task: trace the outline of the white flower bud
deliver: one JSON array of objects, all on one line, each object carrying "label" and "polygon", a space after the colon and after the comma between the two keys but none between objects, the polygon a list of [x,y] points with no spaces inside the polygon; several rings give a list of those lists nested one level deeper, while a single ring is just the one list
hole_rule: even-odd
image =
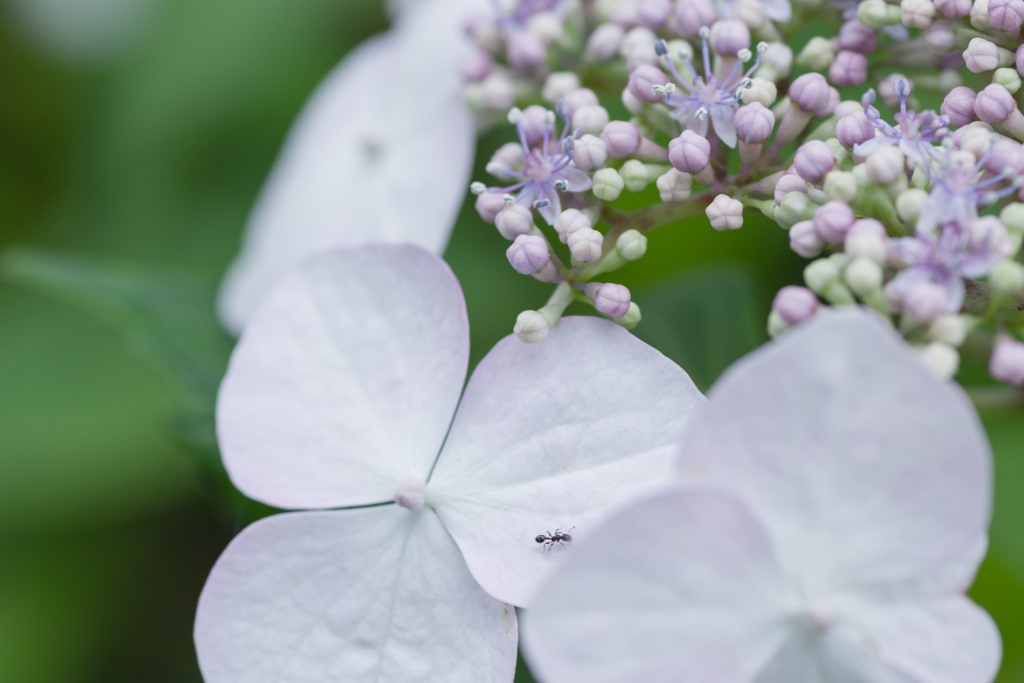
[{"label": "white flower bud", "polygon": [[856,179],[852,173],[844,171],[831,171],[825,177],[823,185],[823,189],[827,197],[831,200],[848,203],[854,200],[858,193],[858,187]]},{"label": "white flower bud", "polygon": [[836,264],[828,259],[819,259],[810,263],[804,270],[804,278],[805,282],[810,289],[816,293],[820,294],[840,279],[840,271]]},{"label": "white flower bud", "polygon": [[632,192],[639,192],[646,188],[650,179],[650,174],[645,164],[635,159],[632,159],[625,162],[620,170],[620,174],[625,184],[626,189]]},{"label": "white flower bud", "polygon": [[904,191],[899,194],[896,199],[895,206],[900,219],[909,225],[915,225],[928,198],[928,193],[921,189],[913,188]]},{"label": "white flower bud", "polygon": [[493,110],[506,110],[514,104],[516,95],[515,85],[510,77],[502,71],[494,71],[480,82],[480,101],[484,107]]},{"label": "white flower bud", "polygon": [[625,186],[625,182],[616,170],[612,168],[605,168],[597,171],[593,177],[593,194],[600,199],[607,201],[613,201],[619,197]]},{"label": "white flower bud", "polygon": [[990,27],[988,15],[988,0],[974,0],[969,15],[970,24],[975,28],[982,29],[986,29]]},{"label": "white flower bud", "polygon": [[973,155],[976,159],[980,159],[988,151],[991,146],[993,134],[989,125],[982,122],[974,122],[962,128],[959,134],[960,138],[959,146],[960,150],[968,152]]},{"label": "white flower bud", "polygon": [[554,222],[553,227],[558,235],[560,240],[563,244],[567,243],[569,236],[575,232],[582,228],[593,228],[592,220],[584,213],[572,207],[561,212]]},{"label": "white flower bud", "polygon": [[936,317],[930,324],[927,331],[928,337],[934,341],[940,342],[953,347],[960,347],[966,338],[968,327],[965,318],[959,315],[949,314]]},{"label": "white flower bud", "polygon": [[770,42],[762,54],[761,65],[757,73],[761,78],[774,83],[790,75],[793,62],[793,52],[789,46],[780,42]]},{"label": "white flower bud", "polygon": [[1019,234],[1024,232],[1024,203],[1015,203],[1017,202],[1006,205],[999,215],[1000,221],[1012,232]]},{"label": "white flower bud", "polygon": [[576,110],[572,118],[573,126],[586,133],[598,135],[602,132],[609,121],[609,115],[606,109],[599,105],[585,105]]},{"label": "white flower bud", "polygon": [[940,342],[931,342],[918,350],[918,355],[923,364],[936,376],[942,379],[951,379],[957,372],[959,368],[959,354],[955,348]]},{"label": "white flower bud", "polygon": [[931,0],[902,0],[900,7],[901,16],[901,20],[904,26],[922,29],[926,28],[931,24],[936,12],[935,6]]},{"label": "white flower bud", "polygon": [[553,104],[573,91],[579,89],[581,86],[578,76],[572,72],[552,72],[546,79],[542,91],[542,97],[548,102]]},{"label": "white flower bud", "polygon": [[867,159],[865,164],[868,178],[874,183],[881,185],[888,185],[895,182],[897,178],[904,174],[905,164],[905,158],[902,152],[895,146],[884,146],[871,153]]},{"label": "white flower bud", "polygon": [[538,311],[529,310],[521,312],[518,316],[513,331],[523,342],[530,343],[535,343],[543,340],[548,336],[550,329],[548,321],[546,317]]},{"label": "white flower bud", "polygon": [[800,192],[789,192],[783,198],[776,213],[776,217],[779,223],[784,227],[793,225],[803,220],[811,218],[815,207],[804,193]]},{"label": "white flower bud", "polygon": [[630,262],[635,261],[643,257],[647,249],[647,237],[635,229],[629,229],[622,233],[616,242],[616,250],[623,259]]},{"label": "white flower bud", "polygon": [[796,64],[801,67],[810,70],[819,71],[827,69],[831,63],[835,58],[835,52],[832,46],[832,42],[825,38],[817,36],[810,39],[796,58]]},{"label": "white flower bud", "polygon": [[402,481],[398,486],[394,494],[394,500],[397,505],[406,509],[415,511],[423,508],[426,501],[425,490],[423,482],[413,476]]},{"label": "white flower bud", "polygon": [[865,231],[852,231],[847,237],[844,244],[844,252],[855,259],[866,258],[881,264],[885,262],[887,256],[886,241],[884,237]]},{"label": "white flower bud", "polygon": [[1000,296],[1010,297],[1020,294],[1024,289],[1024,265],[1012,260],[1006,260],[995,267],[989,275],[988,281],[994,293]]},{"label": "white flower bud", "polygon": [[631,301],[627,313],[619,318],[615,318],[614,321],[625,329],[630,330],[634,328],[641,320],[642,318],[640,309],[635,302]]},{"label": "white flower bud", "polygon": [[646,104],[639,99],[627,88],[622,91],[621,100],[626,109],[632,114],[637,115],[643,112],[645,108]]},{"label": "white flower bud", "polygon": [[901,11],[899,7],[888,5],[885,0],[863,0],[857,7],[856,17],[860,22],[873,29],[878,30],[901,21]]},{"label": "white flower bud", "polygon": [[992,71],[1001,66],[1009,66],[1012,62],[1012,55],[1009,51],[999,47],[994,43],[984,38],[976,37],[971,40],[963,53],[964,62],[968,70],[974,73],[981,73]]},{"label": "white flower bud", "polygon": [[601,256],[603,241],[603,235],[593,228],[581,227],[568,236],[567,241],[572,258],[579,262],[592,262],[598,260]]},{"label": "white flower bud", "polygon": [[770,337],[774,338],[789,328],[789,326],[777,311],[772,310],[769,314],[767,326],[767,331]]},{"label": "white flower bud", "polygon": [[995,70],[992,78],[992,82],[1003,86],[1006,90],[1012,94],[1017,93],[1020,89],[1022,84],[1021,75],[1015,68],[1007,67],[1003,67]]},{"label": "white flower bud", "polygon": [[853,259],[845,269],[843,275],[846,283],[856,295],[863,295],[880,289],[883,281],[883,271],[878,262],[866,257],[859,257]]},{"label": "white flower bud", "polygon": [[722,231],[739,229],[743,224],[743,203],[724,194],[718,194],[705,210],[705,212],[714,230]]},{"label": "white flower bud", "polygon": [[778,94],[775,83],[760,77],[753,77],[749,88],[744,89],[741,95],[741,99],[744,104],[748,104],[756,102],[770,108],[777,98]]},{"label": "white flower bud", "polygon": [[758,29],[764,22],[765,16],[763,3],[759,0],[736,0],[732,5],[732,17],[741,21],[747,25],[750,29]]},{"label": "white flower bud", "polygon": [[689,173],[684,173],[674,168],[673,167],[657,179],[656,183],[660,196],[662,202],[678,202],[686,200],[690,197],[692,190],[692,177]]},{"label": "white flower bud", "polygon": [[586,134],[577,140],[571,154],[573,161],[577,168],[588,172],[602,166],[608,157],[605,142],[595,135]]}]

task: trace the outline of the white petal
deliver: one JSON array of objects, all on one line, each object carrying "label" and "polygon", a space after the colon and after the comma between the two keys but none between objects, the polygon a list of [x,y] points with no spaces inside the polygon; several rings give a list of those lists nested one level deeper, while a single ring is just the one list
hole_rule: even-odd
[{"label": "white petal", "polygon": [[333,247],[358,245],[369,242],[412,242],[438,254],[445,247],[458,210],[465,198],[475,144],[475,129],[460,92],[459,59],[467,45],[459,31],[459,14],[445,11],[437,20],[411,11],[395,30],[371,39],[352,52],[319,86],[294,126],[250,218],[242,252],[225,278],[219,304],[222,320],[231,331],[239,331],[277,279],[308,256]]},{"label": "white petal", "polygon": [[[887,597],[872,603],[861,600],[835,604],[837,622],[831,629],[811,637],[818,639],[816,656],[818,664],[829,675],[822,677],[800,677],[791,670],[774,669],[774,675],[763,675],[756,683],[814,683],[821,680],[879,683],[992,683],[999,666],[1001,647],[998,632],[990,617],[967,598],[960,596],[949,596],[922,602],[893,602]],[[776,667],[783,657],[772,663]]]},{"label": "white petal", "polygon": [[648,683],[749,682],[783,641],[789,628],[781,615],[794,601],[774,559],[768,537],[744,505],[730,496],[712,491],[670,491],[635,504],[604,524],[574,550],[538,595],[535,607],[523,614],[523,650],[532,669],[547,683],[620,683],[627,680]]},{"label": "white petal", "polygon": [[200,598],[194,637],[205,683],[322,683],[329,681],[380,683],[434,682],[439,683],[508,683],[512,677],[516,658],[517,630],[515,610],[487,596],[470,576],[458,551],[434,513],[412,513],[395,506],[351,510],[277,515],[248,527],[230,544],[216,564]]},{"label": "white petal", "polygon": [[451,431],[428,488],[428,496],[462,550],[475,577],[492,596],[519,606],[527,605],[536,588],[568,548],[554,546],[547,551],[533,539],[539,534],[575,526],[572,537],[586,537],[597,520],[616,506],[671,481],[672,460],[685,423],[705,399],[678,366],[613,323],[595,318],[564,318],[542,344],[527,344],[512,336],[501,341],[477,367],[469,383]]},{"label": "white petal", "polygon": [[224,462],[235,485],[250,497],[284,508],[338,507],[391,500],[398,482],[410,476],[425,480],[451,422],[465,376],[468,359],[468,325],[461,290],[449,268],[440,259],[416,247],[379,245],[324,253],[305,264],[278,286],[248,327],[235,350],[219,395],[217,410],[218,436]]},{"label": "white petal", "polygon": [[974,411],[959,388],[934,378],[880,319],[856,309],[819,316],[732,367],[710,393],[711,402],[686,436],[681,463],[683,481],[713,480],[747,500],[776,540],[780,560],[811,594],[878,582],[919,582],[923,591],[934,590],[938,574],[955,582],[970,574],[969,564],[976,563],[989,518],[991,490],[991,455]]}]

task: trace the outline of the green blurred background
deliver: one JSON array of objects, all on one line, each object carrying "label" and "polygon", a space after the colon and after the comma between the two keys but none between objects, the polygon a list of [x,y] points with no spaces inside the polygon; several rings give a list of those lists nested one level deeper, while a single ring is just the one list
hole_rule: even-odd
[{"label": "green blurred background", "polygon": [[[209,415],[214,390],[230,344],[211,315],[216,284],[238,245],[247,214],[291,121],[318,80],[357,42],[388,25],[376,0],[4,0],[0,23],[0,582],[0,681],[7,683],[193,683],[200,680],[190,637],[195,604],[207,572],[226,543],[242,525],[266,512],[229,489],[216,458]],[[742,231],[717,235],[701,220],[654,232],[648,257],[621,272],[646,316],[637,333],[683,364],[705,389],[728,363],[764,341],[763,324],[774,289],[799,280],[801,262],[788,253],[784,232],[766,222],[750,219]],[[990,554],[973,592],[1001,624],[1007,651],[1001,682],[1024,682],[1024,419],[1019,412],[985,416],[998,460],[996,511]],[[512,273],[504,259],[504,241],[469,210],[464,210],[446,255],[467,291],[475,361],[510,329],[518,310],[540,306],[550,288]],[[509,137],[503,129],[482,140],[477,175],[490,151]]]}]

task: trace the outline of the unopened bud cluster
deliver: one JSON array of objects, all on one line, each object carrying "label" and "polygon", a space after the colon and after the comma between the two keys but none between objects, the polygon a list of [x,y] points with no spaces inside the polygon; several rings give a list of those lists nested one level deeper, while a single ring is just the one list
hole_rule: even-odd
[{"label": "unopened bud cluster", "polygon": [[[1024,384],[1024,269],[1019,261],[1024,231],[1024,118],[1016,99],[1024,72],[1024,3],[1019,0],[862,0],[729,0],[606,0],[590,3],[555,0],[504,1],[468,26],[477,48],[465,65],[466,97],[485,123],[505,116],[516,132],[486,165],[494,181],[473,183],[478,212],[510,242],[506,256],[514,270],[556,286],[546,305],[520,315],[515,331],[529,342],[542,339],[572,301],[582,301],[629,328],[640,320],[627,288],[604,276],[644,256],[648,230],[696,216],[720,232],[740,229],[751,212],[763,213],[787,231],[791,250],[810,260],[802,285],[783,288],[774,302],[768,325],[773,335],[804,321],[826,306],[865,304],[891,319],[929,366],[947,377],[957,371],[960,350],[969,334],[989,341],[991,373],[1005,382]],[[813,18],[823,33],[809,38],[797,30]],[[843,101],[839,88],[856,98]]]}]

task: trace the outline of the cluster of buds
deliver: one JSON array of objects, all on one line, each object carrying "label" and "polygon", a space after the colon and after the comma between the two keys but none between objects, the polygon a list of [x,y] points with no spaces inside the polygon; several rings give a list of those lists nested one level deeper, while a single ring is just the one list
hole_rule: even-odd
[{"label": "cluster of buds", "polygon": [[[1024,171],[1024,117],[1015,100],[1024,66],[1020,35],[1023,0],[906,0],[895,6],[881,0],[805,2],[792,6],[784,0],[625,0],[582,3],[520,0],[471,25],[480,50],[467,66],[467,96],[488,119],[486,109],[509,105],[519,140],[499,148],[486,169],[508,185],[473,184],[479,214],[511,242],[507,258],[516,271],[556,285],[548,304],[520,315],[515,329],[524,340],[541,341],[572,301],[581,300],[630,328],[640,316],[625,286],[593,280],[645,254],[648,230],[703,214],[714,230],[742,228],[745,210],[758,210],[788,231],[791,249],[812,261],[805,272],[806,287],[788,287],[779,294],[768,323],[772,334],[804,321],[825,305],[864,304],[887,316],[936,372],[949,377],[959,368],[959,352],[973,332],[986,341],[995,378],[1022,383],[1024,271],[1019,259],[1024,227],[1020,174]],[[797,24],[811,14],[834,18],[835,32],[794,45]],[[490,78],[508,78],[507,98],[499,101],[480,96]],[[961,84],[962,65],[975,74],[991,73],[991,82],[977,91]],[[646,206],[626,212],[615,205],[624,193],[639,193]],[[861,99],[844,101],[836,88],[861,88]],[[922,107],[912,86],[937,109]]]}]

